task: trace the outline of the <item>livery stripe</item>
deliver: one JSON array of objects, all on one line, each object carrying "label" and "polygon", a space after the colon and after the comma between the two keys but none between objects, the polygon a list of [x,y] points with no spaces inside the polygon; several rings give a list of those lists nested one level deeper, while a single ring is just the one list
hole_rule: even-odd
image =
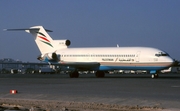
[{"label": "livery stripe", "polygon": [[39,32],[35,32],[37,33],[45,37],[46,37],[43,33]]},{"label": "livery stripe", "polygon": [[37,36],[40,38],[48,42],[51,42],[46,38],[41,36]]},{"label": "livery stripe", "polygon": [[101,66],[100,65],[99,70],[121,70],[119,69],[124,70],[161,70],[166,68],[168,67],[154,66],[141,66],[137,67],[133,66]]},{"label": "livery stripe", "polygon": [[140,67],[152,66],[152,67],[156,66],[160,66],[167,67],[171,65],[172,65],[172,63],[166,62],[152,63],[132,63],[134,62],[129,63],[115,62],[100,62],[101,65],[108,66],[127,66]]},{"label": "livery stripe", "polygon": [[49,43],[44,41],[40,41],[42,42],[52,47],[54,47]]},{"label": "livery stripe", "polygon": [[115,62],[117,63],[114,62],[110,63],[106,62],[102,62],[99,64],[101,64],[99,68],[99,70],[116,70],[114,69],[120,70],[118,69],[125,70],[161,70],[167,68],[171,65],[173,64],[171,62],[167,62],[151,63],[145,63],[147,62],[143,63],[119,63]]}]

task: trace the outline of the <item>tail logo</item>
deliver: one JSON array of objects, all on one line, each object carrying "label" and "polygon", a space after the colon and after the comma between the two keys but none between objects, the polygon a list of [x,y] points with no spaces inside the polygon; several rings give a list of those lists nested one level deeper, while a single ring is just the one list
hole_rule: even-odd
[{"label": "tail logo", "polygon": [[40,32],[35,32],[37,33],[41,35],[42,36],[38,36],[40,39],[40,41],[52,47],[53,47],[49,40],[48,40],[44,34]]}]

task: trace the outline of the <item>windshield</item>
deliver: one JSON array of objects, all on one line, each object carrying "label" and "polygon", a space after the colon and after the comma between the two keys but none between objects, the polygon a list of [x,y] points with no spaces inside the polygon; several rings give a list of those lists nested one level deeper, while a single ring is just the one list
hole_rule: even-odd
[{"label": "windshield", "polygon": [[169,54],[165,52],[160,52],[154,55],[159,57],[162,56],[169,56]]}]

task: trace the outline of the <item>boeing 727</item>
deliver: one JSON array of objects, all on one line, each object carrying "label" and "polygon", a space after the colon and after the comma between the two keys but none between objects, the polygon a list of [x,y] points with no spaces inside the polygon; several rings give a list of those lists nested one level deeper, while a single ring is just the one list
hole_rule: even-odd
[{"label": "boeing 727", "polygon": [[41,26],[35,26],[25,29],[5,29],[8,31],[12,31],[23,30],[33,35],[36,43],[41,53],[41,54],[38,58],[38,60],[62,66],[73,69],[74,70],[69,74],[71,78],[78,78],[79,76],[78,70],[79,71],[96,71],[96,77],[104,77],[105,75],[105,71],[116,70],[145,70],[149,72],[150,72],[152,78],[157,78],[160,71],[161,70],[169,68],[173,63],[173,59],[169,56],[169,54],[163,51],[156,48],[146,47],[102,47],[80,48],[69,48],[67,47],[71,44],[70,40],[53,40],[49,35],[47,32],[53,32],[50,30],[45,29]]}]

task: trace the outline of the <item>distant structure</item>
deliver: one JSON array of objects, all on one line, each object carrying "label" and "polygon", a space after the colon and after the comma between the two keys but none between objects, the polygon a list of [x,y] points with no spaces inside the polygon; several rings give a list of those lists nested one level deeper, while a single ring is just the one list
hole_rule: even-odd
[{"label": "distant structure", "polygon": [[16,73],[18,70],[16,69],[20,69],[22,67],[22,63],[21,65],[22,61],[17,60],[19,61],[17,61],[13,59],[9,58],[2,58],[4,59],[0,59],[0,73],[10,73],[10,72],[14,73],[15,71],[16,70],[17,70]]},{"label": "distant structure", "polygon": [[0,59],[1,62],[23,62],[18,60],[17,61],[11,58],[2,58],[4,59]]},{"label": "distant structure", "polygon": [[4,59],[0,59],[0,73],[33,73],[38,72],[41,67],[47,67],[50,66],[42,63],[23,62],[19,60],[15,60],[10,58],[2,58]]},{"label": "distant structure", "polygon": [[[19,61],[20,60],[16,61],[17,60],[11,59],[11,58],[4,58],[4,59],[0,59],[0,62],[1,64],[0,64],[0,70],[4,69],[4,68],[8,70],[8,69],[13,69],[15,68],[17,69],[22,66],[19,66],[19,64],[18,63],[22,63],[22,61]],[[14,64],[6,64],[6,63],[14,63]],[[17,64],[16,64],[17,63]]]}]

